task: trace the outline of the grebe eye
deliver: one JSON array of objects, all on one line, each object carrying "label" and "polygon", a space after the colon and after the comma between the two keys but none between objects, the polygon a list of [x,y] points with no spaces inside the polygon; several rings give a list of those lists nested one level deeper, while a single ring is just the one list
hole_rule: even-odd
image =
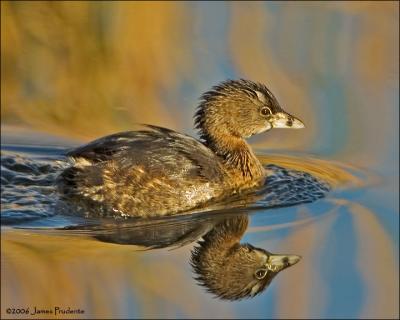
[{"label": "grebe eye", "polygon": [[265,116],[270,115],[272,114],[271,110],[267,107],[263,107],[261,110],[261,114]]},{"label": "grebe eye", "polygon": [[265,269],[260,269],[256,271],[255,274],[256,278],[261,280],[262,279],[264,278],[267,272],[267,270]]}]

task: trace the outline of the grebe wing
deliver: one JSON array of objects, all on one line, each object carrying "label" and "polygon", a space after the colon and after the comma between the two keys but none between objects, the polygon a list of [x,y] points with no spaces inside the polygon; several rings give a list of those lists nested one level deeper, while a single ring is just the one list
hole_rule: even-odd
[{"label": "grebe wing", "polygon": [[150,171],[160,171],[166,174],[176,174],[177,169],[189,175],[195,175],[214,180],[221,176],[222,168],[218,157],[209,149],[199,141],[190,136],[165,128],[150,125],[146,125],[143,130],[122,132],[103,137],[68,152],[66,155],[75,159],[82,158],[93,164],[97,163],[114,161],[119,167],[141,166]]}]

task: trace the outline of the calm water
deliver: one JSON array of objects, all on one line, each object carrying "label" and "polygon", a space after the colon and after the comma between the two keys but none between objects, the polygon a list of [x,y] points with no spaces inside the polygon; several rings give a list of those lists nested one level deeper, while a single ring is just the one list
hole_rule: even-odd
[{"label": "calm water", "polygon": [[[286,193],[280,198],[267,190],[251,204],[231,203],[212,211],[165,219],[125,221],[86,219],[54,207],[57,197],[53,191],[53,179],[61,166],[66,143],[57,140],[29,134],[30,139],[24,144],[24,135],[6,134],[2,146],[2,290],[2,315],[6,316],[4,307],[54,310],[55,307],[85,310],[81,317],[295,317],[306,310],[312,317],[337,316],[368,316],[375,314],[394,317],[397,306],[397,243],[393,204],[381,190],[386,182],[377,174],[339,162],[329,161],[305,155],[259,153],[263,163],[303,172],[314,188],[303,184],[303,190],[293,188],[289,196],[308,189],[308,197],[297,197],[291,204]],[[195,275],[189,263],[192,249],[199,238],[223,222],[233,218],[248,219],[249,224],[240,241],[276,253],[294,254],[302,256],[301,262],[278,274],[264,292],[253,298],[234,302],[217,299],[194,280]],[[294,180],[275,187],[282,190],[297,182]],[[54,145],[56,141],[58,146],[43,147],[43,142]],[[326,194],[325,182],[333,188]]]},{"label": "calm water", "polygon": [[[53,309],[57,307],[84,310],[79,316],[89,318],[204,318],[361,318],[399,318],[399,148],[399,4],[395,2],[260,2],[135,2],[113,1],[45,2],[1,1],[2,36],[1,55],[2,186],[1,317],[8,317],[7,308]],[[237,199],[214,210],[165,220],[119,222],[80,217],[73,209],[58,205],[52,181],[62,164],[62,152],[67,148],[110,133],[132,129],[132,123],[147,123],[166,127],[194,135],[192,117],[199,95],[226,78],[246,78],[264,83],[270,88],[284,109],[303,120],[307,128],[300,130],[276,130],[251,138],[250,142],[264,164],[287,168],[292,175],[286,182],[279,178],[246,202]],[[218,228],[227,220],[241,221],[243,234],[240,241],[276,253],[302,255],[298,263],[277,275],[266,290],[254,298],[235,302],[218,299],[197,283],[190,263],[191,253],[199,237]],[[294,172],[304,172],[308,185],[299,183]],[[320,189],[323,180],[332,187],[327,193]]]}]

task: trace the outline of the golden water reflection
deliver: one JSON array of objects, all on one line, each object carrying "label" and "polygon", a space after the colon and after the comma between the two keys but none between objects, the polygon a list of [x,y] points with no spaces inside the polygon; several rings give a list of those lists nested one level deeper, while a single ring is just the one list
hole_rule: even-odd
[{"label": "golden water reflection", "polygon": [[[143,251],[133,245],[115,245],[105,242],[114,242],[115,238],[100,236],[102,243],[83,236],[67,236],[28,231],[3,230],[2,241],[2,305],[9,307],[29,306],[31,310],[35,307],[47,309],[59,306],[85,310],[85,317],[127,317],[123,310],[134,298],[136,307],[135,314],[147,317],[152,316],[168,316],[168,308],[164,308],[165,303],[171,305],[170,316],[178,312],[188,317],[204,316],[203,308],[206,303],[210,314],[216,313],[200,290],[193,290],[192,280],[186,266],[189,262],[187,247],[167,253]],[[228,217],[223,215],[211,217],[199,221],[193,220],[178,226],[171,224],[160,225],[163,232],[169,230],[179,232],[179,228],[190,226],[194,230],[200,228],[205,241],[192,251],[191,260],[200,282],[215,294],[220,295],[226,299],[235,299],[255,294],[265,289],[278,272],[290,265],[269,262],[265,267],[272,268],[256,287],[254,293],[246,281],[240,289],[243,293],[234,288],[240,280],[245,279],[246,271],[251,268],[248,281],[254,281],[253,272],[263,265],[261,256],[257,264],[253,260],[263,252],[253,247],[251,258],[248,245],[236,247],[246,229],[248,221],[246,213]],[[232,282],[226,281],[232,270],[222,273],[230,264],[235,269],[242,266],[237,272],[241,277]],[[153,225],[147,228],[148,236],[152,231],[156,233],[159,226]],[[198,239],[190,231],[184,235],[190,238],[190,242]],[[231,316],[228,310],[220,309],[217,314]],[[297,256],[287,256],[297,258],[293,263],[299,262]],[[237,254],[227,254],[227,252],[237,252]],[[131,238],[126,244],[134,242]]]}]

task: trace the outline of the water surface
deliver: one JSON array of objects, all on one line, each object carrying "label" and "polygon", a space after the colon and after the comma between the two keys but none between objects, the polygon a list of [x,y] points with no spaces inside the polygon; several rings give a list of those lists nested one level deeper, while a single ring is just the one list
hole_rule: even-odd
[{"label": "water surface", "polygon": [[[58,140],[58,146],[41,146],[38,141],[28,143],[6,135],[2,148],[2,231],[2,305],[14,308],[21,306],[52,309],[56,306],[84,310],[84,317],[232,317],[237,316],[272,317],[276,314],[291,316],[301,308],[312,308],[314,315],[333,314],[338,311],[357,314],[369,314],[372,303],[384,313],[394,309],[397,297],[385,298],[379,294],[388,288],[395,292],[396,281],[395,241],[379,220],[379,215],[363,203],[382,181],[376,174],[342,163],[305,155],[258,153],[263,164],[302,173],[317,179],[311,181],[324,188],[308,193],[319,196],[309,198],[301,197],[290,203],[286,192],[281,199],[267,192],[249,202],[234,201],[206,211],[148,220],[118,221],[111,219],[84,218],[71,212],[59,211],[55,205],[58,196],[54,191],[54,178],[63,167],[63,154],[69,145]],[[249,225],[241,240],[272,252],[302,255],[302,260],[294,266],[281,272],[265,291],[253,298],[236,302],[230,302],[216,298],[194,280],[195,275],[189,263],[192,250],[197,240],[225,219],[235,217],[248,216]],[[14,173],[13,184],[3,183]],[[382,203],[380,212],[384,212],[386,204]]]}]

